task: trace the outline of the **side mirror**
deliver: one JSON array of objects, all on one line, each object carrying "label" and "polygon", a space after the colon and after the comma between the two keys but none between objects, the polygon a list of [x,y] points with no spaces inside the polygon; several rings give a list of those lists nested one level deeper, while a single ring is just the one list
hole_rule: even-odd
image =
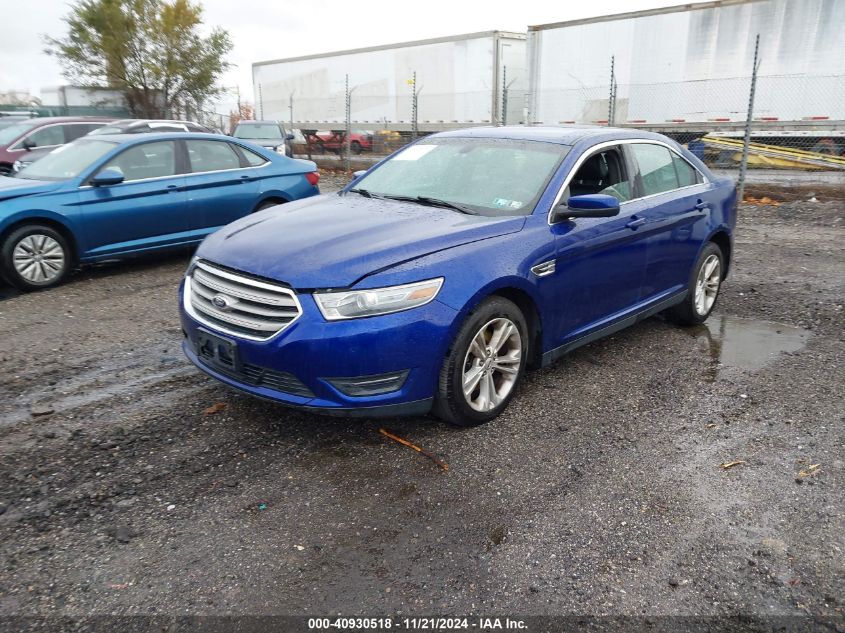
[{"label": "side mirror", "polygon": [[287,141],[291,141],[295,140],[295,135],[291,133],[287,133],[289,134],[286,134],[285,138]]},{"label": "side mirror", "polygon": [[124,181],[125,177],[121,172],[115,169],[105,169],[89,180],[91,185],[95,187],[115,185]]},{"label": "side mirror", "polygon": [[36,143],[30,138],[28,138],[23,141],[22,145],[23,147],[26,151],[30,151],[36,147],[37,147]]},{"label": "side mirror", "polygon": [[354,172],[353,173],[353,179],[357,179],[361,177],[367,173],[367,170],[359,170]]},{"label": "side mirror", "polygon": [[610,217],[618,215],[620,208],[620,204],[618,199],[612,196],[604,194],[590,194],[586,195],[574,196],[569,198],[565,204],[563,203],[556,208],[554,215],[554,220],[559,221],[564,219],[573,218]]}]

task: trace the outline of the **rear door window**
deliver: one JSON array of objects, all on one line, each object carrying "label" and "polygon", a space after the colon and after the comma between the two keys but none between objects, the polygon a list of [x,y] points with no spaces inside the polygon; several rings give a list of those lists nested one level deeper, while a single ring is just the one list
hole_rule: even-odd
[{"label": "rear door window", "polygon": [[174,141],[159,141],[134,146],[121,153],[109,162],[103,169],[114,169],[123,174],[126,182],[177,175],[176,164],[176,154]]},{"label": "rear door window", "polygon": [[666,147],[659,145],[647,143],[632,143],[630,147],[635,161],[638,167],[638,179],[640,187],[640,196],[646,196],[653,195],[679,188],[679,182],[673,159],[673,153]]},{"label": "rear door window", "polygon": [[237,169],[241,168],[240,158],[228,142],[222,141],[188,140],[186,143],[192,172],[205,172]]}]

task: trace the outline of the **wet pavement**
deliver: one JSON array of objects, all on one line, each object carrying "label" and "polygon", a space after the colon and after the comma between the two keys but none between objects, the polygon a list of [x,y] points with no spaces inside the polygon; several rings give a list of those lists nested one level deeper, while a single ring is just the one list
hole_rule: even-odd
[{"label": "wet pavement", "polygon": [[[181,355],[176,289],[190,254],[109,264],[83,271],[55,290],[23,295],[0,289],[0,616],[105,614],[464,614],[785,615],[842,616],[845,609],[845,338],[843,331],[845,214],[842,205],[789,203],[778,207],[742,207],[733,271],[711,320],[700,328],[681,329],[658,317],[576,351],[549,368],[530,373],[509,409],[491,425],[459,431],[431,419],[345,420],[308,416],[234,392],[196,371]],[[433,452],[449,469],[381,434],[381,428]]]}]

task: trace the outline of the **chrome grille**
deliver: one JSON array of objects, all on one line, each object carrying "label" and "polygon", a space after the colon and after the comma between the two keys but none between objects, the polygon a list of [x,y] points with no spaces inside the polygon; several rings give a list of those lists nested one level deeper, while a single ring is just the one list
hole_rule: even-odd
[{"label": "chrome grille", "polygon": [[186,297],[194,317],[224,332],[256,340],[266,340],[283,330],[301,315],[301,307],[295,293],[290,289],[283,286],[257,280],[222,269],[202,261],[198,261],[186,281]]}]

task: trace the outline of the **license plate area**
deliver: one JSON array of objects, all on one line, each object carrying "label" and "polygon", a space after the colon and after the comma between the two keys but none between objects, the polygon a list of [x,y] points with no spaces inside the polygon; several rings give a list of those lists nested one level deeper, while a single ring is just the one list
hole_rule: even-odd
[{"label": "license plate area", "polygon": [[226,372],[240,372],[240,364],[236,342],[222,337],[202,329],[197,329],[197,356],[203,363]]}]

